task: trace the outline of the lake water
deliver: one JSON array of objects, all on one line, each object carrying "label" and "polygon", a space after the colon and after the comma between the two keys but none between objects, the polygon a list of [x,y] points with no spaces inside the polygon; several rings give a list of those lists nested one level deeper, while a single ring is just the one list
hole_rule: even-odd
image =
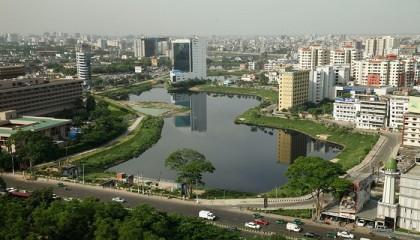
[{"label": "lake water", "polygon": [[165,159],[173,152],[183,148],[191,148],[201,153],[212,162],[216,170],[212,173],[204,174],[203,180],[208,188],[219,188],[258,193],[269,191],[284,184],[288,179],[283,175],[293,160],[300,156],[319,156],[327,160],[331,159],[339,153],[338,146],[325,142],[316,140],[298,132],[256,127],[234,124],[234,118],[249,109],[260,104],[258,98],[246,96],[213,94],[205,93],[177,94],[172,95],[162,88],[155,88],[138,96],[134,95],[129,96],[131,101],[149,101],[166,102],[191,107],[191,114],[187,116],[178,116],[165,119],[161,139],[151,148],[138,157],[111,168],[110,170],[135,175],[139,172],[145,177],[176,180],[176,173],[164,166]]}]

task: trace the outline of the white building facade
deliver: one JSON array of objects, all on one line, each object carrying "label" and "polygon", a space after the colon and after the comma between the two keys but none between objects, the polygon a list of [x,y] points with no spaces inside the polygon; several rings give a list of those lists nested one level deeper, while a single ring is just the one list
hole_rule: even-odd
[{"label": "white building facade", "polygon": [[375,99],[372,99],[368,101],[360,101],[360,112],[357,113],[356,120],[356,127],[366,129],[374,129],[381,128],[387,126],[387,119],[388,101],[383,101]]},{"label": "white building facade", "polygon": [[394,130],[403,128],[404,116],[408,111],[409,103],[409,97],[407,96],[401,96],[391,95],[389,101],[389,128]]}]

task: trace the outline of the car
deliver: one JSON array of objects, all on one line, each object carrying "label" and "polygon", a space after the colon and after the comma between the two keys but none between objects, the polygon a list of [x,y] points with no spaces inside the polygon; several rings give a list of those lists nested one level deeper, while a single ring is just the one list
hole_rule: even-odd
[{"label": "car", "polygon": [[298,225],[302,225],[303,224],[301,220],[299,219],[294,219],[293,223],[297,224]]},{"label": "car", "polygon": [[313,238],[323,238],[321,236],[313,232],[308,232],[304,234],[304,237]]},{"label": "car", "polygon": [[286,224],[287,222],[283,219],[277,219],[275,222],[278,224]]},{"label": "car", "polygon": [[236,231],[239,229],[235,226],[229,226],[226,228],[230,231]]},{"label": "car", "polygon": [[258,219],[263,217],[258,213],[253,213],[252,217],[255,219]]},{"label": "car", "polygon": [[374,229],[375,231],[382,232],[392,232],[392,229],[391,229],[384,225],[379,225],[375,228]]},{"label": "car", "polygon": [[262,219],[254,219],[253,222],[260,225],[269,225],[269,222]]},{"label": "car", "polygon": [[6,191],[9,192],[14,192],[18,191],[18,190],[12,187],[8,188],[6,188]]},{"label": "car", "polygon": [[69,202],[74,200],[74,198],[70,197],[68,198],[64,198],[64,202],[65,201]]},{"label": "car", "polygon": [[375,227],[375,223],[373,222],[367,222],[366,227],[367,225],[367,228],[373,229]]},{"label": "car", "polygon": [[330,238],[336,238],[336,232],[332,231],[327,231],[326,234],[327,237]]},{"label": "car", "polygon": [[337,237],[347,238],[354,239],[355,236],[353,236],[355,235],[346,230],[343,231],[338,231],[337,233]]},{"label": "car", "polygon": [[261,226],[253,222],[246,222],[245,225],[245,227],[256,229],[260,229],[261,227]]},{"label": "car", "polygon": [[55,194],[52,194],[52,198],[55,200],[57,200],[61,199],[61,197]]},{"label": "car", "polygon": [[366,225],[366,220],[362,219],[359,219],[357,222],[357,226],[362,227]]},{"label": "car", "polygon": [[120,197],[115,197],[111,199],[113,200],[111,201],[113,201],[117,202],[122,203],[126,202],[126,200]]},{"label": "car", "polygon": [[62,182],[58,182],[57,185],[57,187],[65,187],[65,186]]}]

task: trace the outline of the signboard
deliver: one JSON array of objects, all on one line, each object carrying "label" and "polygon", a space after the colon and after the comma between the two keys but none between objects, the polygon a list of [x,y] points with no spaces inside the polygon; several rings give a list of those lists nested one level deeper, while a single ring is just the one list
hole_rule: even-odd
[{"label": "signboard", "polygon": [[418,97],[410,96],[409,99],[409,105],[408,112],[413,113],[420,113],[420,97]]},{"label": "signboard", "polygon": [[355,101],[355,99],[351,98],[337,98],[336,97],[335,102],[341,102],[350,103],[354,103]]},{"label": "signboard", "polygon": [[332,216],[344,218],[355,220],[356,216],[357,215],[345,213],[328,212],[323,212],[321,213],[329,216]]}]

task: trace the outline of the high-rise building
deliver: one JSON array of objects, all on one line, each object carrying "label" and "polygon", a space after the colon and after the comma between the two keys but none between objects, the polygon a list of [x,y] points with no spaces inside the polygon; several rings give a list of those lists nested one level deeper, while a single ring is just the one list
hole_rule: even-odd
[{"label": "high-rise building", "polygon": [[140,38],[134,39],[134,43],[133,47],[134,51],[134,57],[140,59],[144,57],[151,57],[156,56],[154,57],[163,56],[167,56],[169,48],[168,47],[168,38],[166,37],[152,38],[147,38],[144,37]]},{"label": "high-rise building", "polygon": [[335,85],[345,85],[349,82],[350,78],[350,73],[348,65],[344,64],[343,65],[339,65],[319,66],[310,72],[309,93],[309,101],[319,104],[325,97],[331,99],[335,97]]},{"label": "high-rise building", "polygon": [[399,44],[399,39],[391,36],[382,36],[384,37],[370,38],[366,39],[365,42],[365,56],[368,57],[382,56],[388,53],[390,49],[394,49],[399,47],[400,43]]},{"label": "high-rise building", "polygon": [[289,108],[295,106],[300,106],[304,104],[304,103],[308,101],[309,81],[310,70],[292,70],[290,71],[286,71],[281,74],[279,84],[279,98],[278,109],[280,110]]},{"label": "high-rise building", "polygon": [[7,79],[16,78],[16,77],[25,75],[25,67],[20,65],[16,65],[18,66],[0,66],[0,79]]},{"label": "high-rise building", "polygon": [[84,80],[83,85],[87,86],[90,85],[91,76],[91,72],[90,53],[88,52],[76,52],[76,58],[77,74],[79,79]]},{"label": "high-rise building", "polygon": [[198,78],[196,79],[204,80],[207,78],[206,55],[206,43],[204,40],[197,37],[195,37],[188,39],[177,39],[171,41],[171,54],[172,66],[173,68],[170,73],[170,78],[172,83],[185,80]]},{"label": "high-rise building", "polygon": [[327,49],[321,48],[323,47],[316,45],[318,46],[311,46],[307,48],[299,48],[298,52],[299,58],[299,67],[302,69],[313,69],[317,66],[321,66],[328,65],[330,62],[330,51]]}]

